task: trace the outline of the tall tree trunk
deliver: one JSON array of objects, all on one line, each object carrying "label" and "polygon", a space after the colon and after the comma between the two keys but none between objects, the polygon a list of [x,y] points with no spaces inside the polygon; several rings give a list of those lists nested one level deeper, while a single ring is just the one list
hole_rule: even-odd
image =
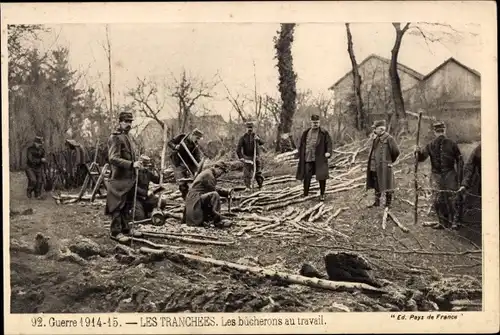
[{"label": "tall tree trunk", "polygon": [[358,66],[355,56],[353,47],[352,36],[350,29],[349,23],[345,23],[346,27],[348,47],[348,51],[352,66],[353,82],[353,88],[355,96],[356,112],[356,126],[358,130],[364,130],[366,127],[366,119],[365,114],[363,108],[363,104],[361,92],[361,87],[362,79],[359,73]]},{"label": "tall tree trunk", "polygon": [[108,88],[109,94],[109,108],[110,124],[114,124],[115,118],[113,114],[113,104],[112,83],[112,66],[111,57],[112,57],[110,40],[109,35],[109,28],[107,24],[106,26],[106,30],[107,52],[108,68],[109,76]]},{"label": "tall tree trunk", "polygon": [[394,111],[391,120],[391,128],[397,127],[400,134],[404,133],[408,130],[405,109],[400,80],[397,69],[399,51],[401,46],[403,36],[409,27],[410,23],[408,23],[401,29],[401,23],[393,23],[396,33],[396,37],[394,45],[391,51],[391,60],[389,69],[389,73],[391,82],[391,89],[394,106]]},{"label": "tall tree trunk", "polygon": [[275,150],[280,151],[280,137],[282,133],[287,133],[291,132],[293,121],[293,117],[296,110],[296,80],[297,76],[293,69],[293,61],[291,49],[295,25],[294,23],[281,24],[281,27],[278,38],[274,38],[276,53],[276,57],[278,61],[277,65],[279,73],[279,87],[282,103],[282,109],[280,115],[280,121],[278,127]]}]

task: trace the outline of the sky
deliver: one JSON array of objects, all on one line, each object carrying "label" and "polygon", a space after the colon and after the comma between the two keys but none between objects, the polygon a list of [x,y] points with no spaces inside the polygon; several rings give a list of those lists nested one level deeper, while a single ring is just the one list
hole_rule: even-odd
[{"label": "sky", "polygon": [[[112,24],[108,25],[112,51],[112,66],[115,101],[122,103],[126,102],[125,92],[137,85],[137,78],[148,78],[158,81],[171,81],[172,76],[178,76],[184,68],[192,76],[210,81],[220,77],[233,95],[253,94],[254,80],[254,68],[258,93],[278,97],[278,76],[273,39],[279,29],[279,24],[261,23],[169,23],[165,24]],[[294,69],[298,76],[297,90],[310,90],[315,94],[333,95],[327,88],[351,69],[347,48],[347,42],[345,25],[341,23],[297,24],[292,47]],[[416,29],[409,30],[404,37],[398,61],[425,75],[449,57],[453,57],[470,67],[482,72],[479,54],[482,49],[479,25],[453,25],[453,30],[447,27],[439,27],[423,24],[421,30],[427,35],[440,36],[441,42],[426,42]],[[108,65],[103,45],[106,39],[106,29],[104,24],[62,24],[48,26],[52,31],[42,36],[42,49],[52,49],[58,46],[67,46],[70,51],[70,63],[73,69],[84,72],[86,84],[101,90],[108,80]],[[358,64],[371,53],[390,58],[396,32],[391,23],[352,23],[351,29],[356,57]],[[220,114],[225,118],[236,115],[227,99],[227,94],[224,85],[220,84],[214,89],[215,99],[205,104],[212,114]],[[175,113],[176,103],[170,99],[162,116],[167,117]]]}]

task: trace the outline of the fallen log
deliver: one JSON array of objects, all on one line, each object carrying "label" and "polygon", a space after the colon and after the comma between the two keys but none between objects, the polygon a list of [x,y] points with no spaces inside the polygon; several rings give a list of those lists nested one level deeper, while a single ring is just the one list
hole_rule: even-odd
[{"label": "fallen log", "polygon": [[139,231],[138,234],[140,234],[145,237],[149,237],[169,239],[188,243],[207,245],[230,245],[234,244],[234,241],[230,241],[208,240],[203,240],[191,238],[172,235],[167,234],[165,233],[161,233],[145,232]]},{"label": "fallen log", "polygon": [[340,208],[334,213],[332,218],[335,218],[342,212],[340,211],[347,210],[349,209],[349,207],[343,207],[341,208]]},{"label": "fallen log", "polygon": [[324,205],[323,203],[319,203],[317,204],[308,210],[307,210],[300,215],[296,218],[295,217],[294,222],[296,222],[300,221],[304,219],[313,213],[319,208]]},{"label": "fallen log", "polygon": [[395,223],[403,232],[408,233],[409,231],[410,230],[403,225],[402,225],[392,212],[388,211],[387,213]]},{"label": "fallen log", "polygon": [[359,290],[373,292],[386,293],[385,290],[361,283],[347,282],[339,282],[331,281],[315,278],[310,278],[303,276],[251,266],[246,266],[241,264],[218,260],[185,253],[181,253],[169,250],[160,250],[141,247],[140,251],[145,254],[151,254],[164,257],[175,261],[179,259],[179,256],[184,258],[202,263],[206,263],[221,267],[225,267],[244,272],[249,272],[261,277],[278,279],[293,284],[298,284],[313,287],[336,291],[350,291]]},{"label": "fallen log", "polygon": [[382,225],[382,229],[385,230],[386,228],[386,222],[388,214],[388,207],[385,207],[383,213]]}]

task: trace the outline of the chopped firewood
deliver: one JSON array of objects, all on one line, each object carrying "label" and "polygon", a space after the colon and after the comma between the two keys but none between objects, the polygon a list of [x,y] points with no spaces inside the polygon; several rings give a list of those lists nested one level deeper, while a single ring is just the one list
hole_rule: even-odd
[{"label": "chopped firewood", "polygon": [[136,232],[142,234],[142,236],[147,237],[152,237],[168,239],[179,241],[183,242],[196,244],[211,245],[229,245],[234,244],[234,241],[229,241],[207,240],[203,240],[184,237],[166,234],[160,233],[138,232]]},{"label": "chopped firewood", "polygon": [[388,214],[388,209],[389,211],[388,207],[385,207],[384,209],[382,223],[382,229],[385,230],[386,228],[386,222]]},{"label": "chopped firewood", "polygon": [[304,219],[313,213],[324,205],[323,203],[319,203],[317,204],[311,208],[307,210],[300,215],[295,219],[296,222],[300,221]]},{"label": "chopped firewood", "polygon": [[316,213],[312,212],[309,217],[308,222],[313,222],[319,218],[322,214],[325,207],[324,204],[321,204],[317,210],[317,212]]},{"label": "chopped firewood", "polygon": [[425,227],[428,227],[437,225],[440,222],[434,221],[430,221],[432,222],[424,222],[421,224]]},{"label": "chopped firewood", "polygon": [[388,211],[388,216],[392,217],[391,218],[395,223],[403,232],[407,233],[409,232],[408,228],[407,228],[399,222],[399,221],[396,217],[392,212]]},{"label": "chopped firewood", "polygon": [[268,225],[265,226],[260,228],[255,229],[254,232],[262,232],[269,229],[279,226],[283,222],[279,221],[278,222]]},{"label": "chopped firewood", "polygon": [[172,250],[160,250],[143,247],[139,250],[146,254],[151,254],[175,260],[179,260],[179,256],[191,260],[195,261],[233,269],[244,272],[249,272],[262,277],[276,278],[293,284],[297,284],[336,291],[346,291],[361,290],[375,292],[386,293],[385,290],[362,283],[348,282],[339,282],[331,281],[315,278],[309,278],[304,276],[285,273],[257,267],[244,265],[190,254],[176,252]]}]

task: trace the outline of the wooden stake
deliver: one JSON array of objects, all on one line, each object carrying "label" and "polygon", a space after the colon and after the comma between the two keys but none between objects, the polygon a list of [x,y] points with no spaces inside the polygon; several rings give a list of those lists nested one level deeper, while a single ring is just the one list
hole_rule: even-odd
[{"label": "wooden stake", "polygon": [[[416,155],[415,159],[414,172],[414,190],[415,194],[414,211],[414,224],[417,225],[418,221],[418,173],[417,175],[418,169],[418,158]],[[421,125],[422,116],[422,112],[420,111],[418,115],[418,122],[416,140],[416,145],[418,148],[419,144],[419,141]]]},{"label": "wooden stake", "polygon": [[385,230],[386,228],[386,222],[388,214],[388,207],[385,207],[383,214],[382,225],[382,229]]}]

